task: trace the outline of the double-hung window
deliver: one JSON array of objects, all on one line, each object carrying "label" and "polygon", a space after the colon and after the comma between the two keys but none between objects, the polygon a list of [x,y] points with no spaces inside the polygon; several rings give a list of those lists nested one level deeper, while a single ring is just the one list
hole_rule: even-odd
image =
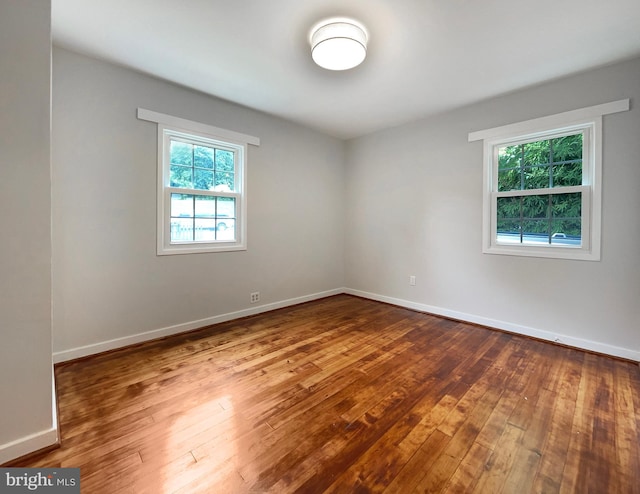
[{"label": "double-hung window", "polygon": [[554,130],[549,134],[518,140],[492,144],[493,160],[491,202],[492,215],[491,236],[496,245],[513,246],[551,246],[575,249],[586,247],[590,239],[590,203],[593,161],[590,145],[595,129],[593,123],[573,129]]},{"label": "double-hung window", "polygon": [[246,250],[246,165],[247,145],[260,143],[256,138],[190,121],[139,109],[138,118],[158,122],[158,234],[157,251],[158,255],[242,250]]},{"label": "double-hung window", "polygon": [[469,134],[469,141],[484,139],[483,249],[484,253],[591,260],[600,260],[600,248],[602,153],[601,149],[602,115],[628,109],[629,100],[615,102]]}]

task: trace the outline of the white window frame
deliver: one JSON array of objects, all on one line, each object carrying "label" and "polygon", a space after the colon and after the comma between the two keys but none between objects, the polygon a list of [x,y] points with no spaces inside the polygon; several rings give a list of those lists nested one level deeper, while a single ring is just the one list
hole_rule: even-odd
[{"label": "white window frame", "polygon": [[[246,185],[248,144],[259,146],[259,138],[176,117],[138,108],[138,119],[157,122],[157,255],[166,255],[240,251],[247,249],[247,189]],[[235,190],[230,192],[210,191],[196,189],[171,187],[170,182],[170,142],[172,137],[186,140],[212,147],[227,149],[234,151],[235,181]],[[232,197],[236,199],[235,240],[197,241],[189,241],[171,242],[171,193],[218,197]]]},{"label": "white window frame", "polygon": [[[601,256],[602,148],[602,116],[629,110],[629,100],[626,99],[485,130],[469,133],[469,142],[483,140],[483,238],[482,251],[487,254],[495,254],[581,260],[599,261]],[[582,226],[580,246],[560,245],[543,245],[500,243],[497,237],[497,197],[545,194],[582,192]],[[558,136],[575,134],[583,132],[583,180],[580,186],[498,192],[498,149],[505,146],[550,139]]]}]

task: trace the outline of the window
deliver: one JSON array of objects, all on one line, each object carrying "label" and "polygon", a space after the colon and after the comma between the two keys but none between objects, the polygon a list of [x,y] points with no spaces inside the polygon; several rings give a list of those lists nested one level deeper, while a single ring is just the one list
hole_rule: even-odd
[{"label": "window", "polygon": [[469,134],[469,141],[484,139],[483,253],[591,260],[600,260],[601,176],[601,151],[602,115],[623,111],[629,107],[629,99]]},{"label": "window", "polygon": [[246,250],[246,164],[247,144],[260,144],[256,138],[173,117],[139,109],[137,118],[158,122],[158,240],[157,251],[158,255],[242,250]]},{"label": "window", "polygon": [[567,135],[563,132],[538,140],[497,144],[493,148],[493,161],[498,167],[492,175],[494,179],[491,206],[496,211],[491,234],[497,245],[547,245],[577,248],[583,247],[583,231],[587,242],[589,202],[589,172],[593,161],[589,152],[589,141],[594,128],[590,127],[570,131]]}]

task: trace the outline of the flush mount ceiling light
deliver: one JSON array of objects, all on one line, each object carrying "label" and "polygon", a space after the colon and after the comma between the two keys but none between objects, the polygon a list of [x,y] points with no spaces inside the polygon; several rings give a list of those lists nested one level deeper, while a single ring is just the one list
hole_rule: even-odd
[{"label": "flush mount ceiling light", "polygon": [[310,34],[310,40],[313,60],[319,66],[329,70],[346,70],[357,66],[366,58],[367,38],[368,38],[366,30],[361,24],[351,19],[339,18],[333,18],[321,22],[315,25]]}]

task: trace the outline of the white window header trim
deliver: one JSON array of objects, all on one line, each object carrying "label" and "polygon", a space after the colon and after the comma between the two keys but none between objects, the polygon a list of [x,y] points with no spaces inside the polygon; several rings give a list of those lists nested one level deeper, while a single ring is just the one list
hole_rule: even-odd
[{"label": "white window header trim", "polygon": [[213,136],[224,140],[233,142],[260,146],[260,139],[256,137],[241,133],[220,128],[206,124],[149,110],[142,108],[137,108],[137,119],[148,121],[167,126],[180,129],[189,129],[190,132],[199,132]]},{"label": "white window header trim", "polygon": [[630,109],[630,99],[624,99],[616,101],[569,111],[557,114],[492,128],[483,130],[475,131],[468,134],[468,141],[471,142],[496,138],[514,134],[523,135],[541,128],[552,128],[567,125],[567,122],[579,122],[610,114],[626,111]]}]

